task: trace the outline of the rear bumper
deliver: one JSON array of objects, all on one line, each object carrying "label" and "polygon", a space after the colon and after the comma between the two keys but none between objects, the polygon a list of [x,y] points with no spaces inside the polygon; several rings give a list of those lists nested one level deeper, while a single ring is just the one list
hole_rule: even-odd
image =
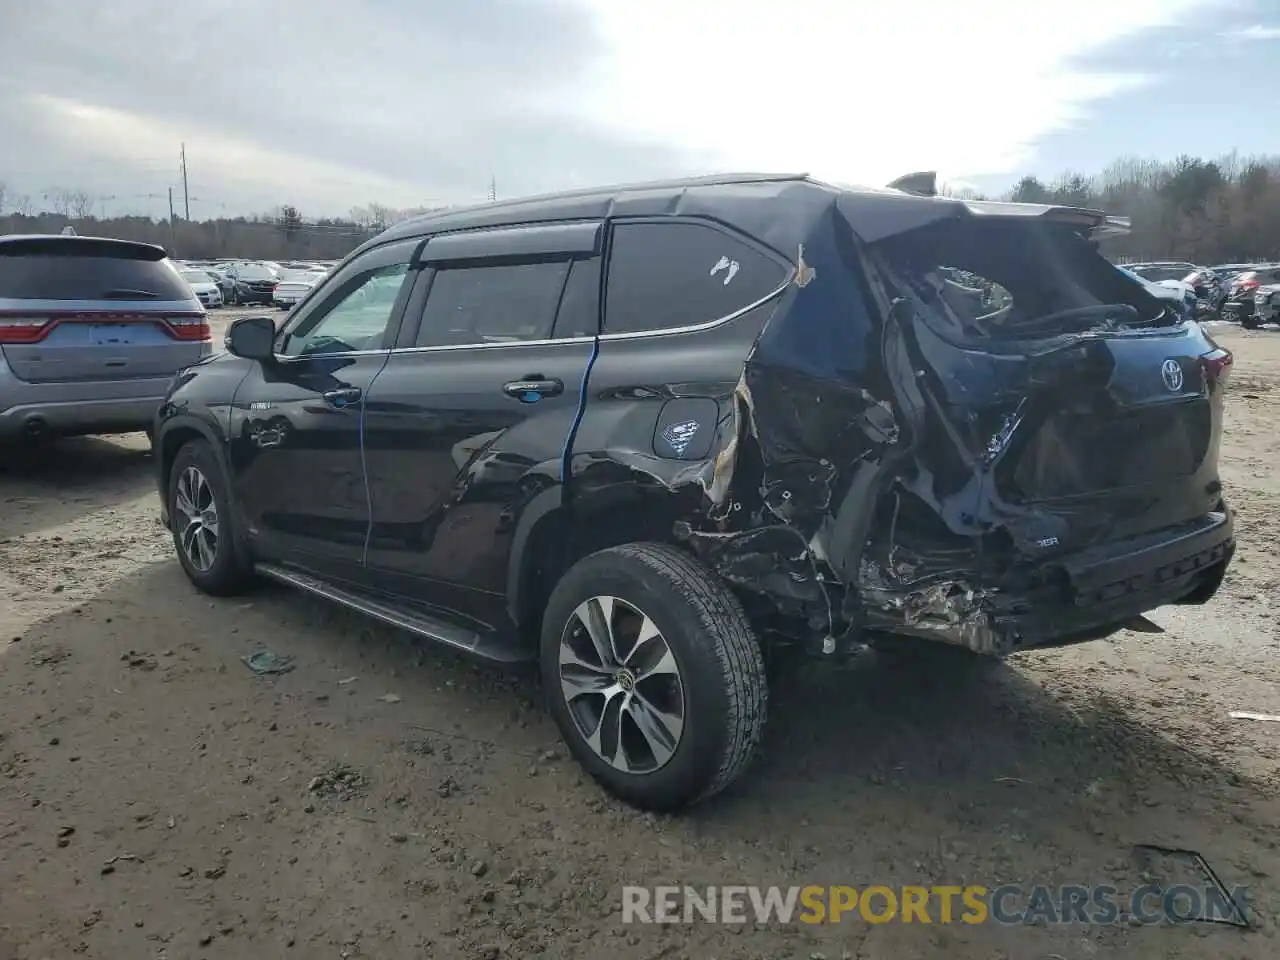
[{"label": "rear bumper", "polygon": [[992,629],[1005,651],[1078,642],[1107,635],[1156,607],[1176,603],[1204,603],[1216,593],[1235,550],[1234,527],[1229,509],[1222,509],[1182,527],[1095,548],[1062,560],[1058,566],[1063,576],[1053,588],[1044,588],[1023,596],[997,594],[988,598],[987,609]]},{"label": "rear bumper", "polygon": [[132,432],[149,429],[164,398],[163,388],[159,393],[143,398],[86,400],[18,404],[0,412],[0,438],[47,435],[73,435]]},{"label": "rear bumper", "polygon": [[150,428],[172,380],[171,376],[112,381],[34,383],[18,380],[4,363],[0,360],[0,438],[10,439],[23,436],[110,433],[138,431]]},{"label": "rear bumper", "polygon": [[1217,592],[1235,549],[1233,521],[1225,507],[1188,524],[1121,541],[1117,541],[1048,562],[1036,569],[1036,587],[1019,586],[941,581],[932,588],[899,594],[880,590],[868,612],[868,626],[878,634],[905,634],[963,647],[984,655],[1002,656],[1027,648],[1065,645],[1101,638],[1122,628],[1161,605],[1205,603]]}]

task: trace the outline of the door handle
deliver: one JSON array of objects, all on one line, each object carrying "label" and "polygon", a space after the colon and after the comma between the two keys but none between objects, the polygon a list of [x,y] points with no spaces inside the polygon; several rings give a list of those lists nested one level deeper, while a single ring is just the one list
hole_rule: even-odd
[{"label": "door handle", "polygon": [[503,392],[508,396],[516,399],[523,403],[533,403],[545,397],[556,396],[564,392],[564,383],[558,378],[546,378],[538,374],[534,374],[521,379],[508,382],[503,386]]},{"label": "door handle", "polygon": [[329,404],[335,407],[342,408],[359,402],[363,394],[359,387],[344,387],[324,392],[321,397]]}]

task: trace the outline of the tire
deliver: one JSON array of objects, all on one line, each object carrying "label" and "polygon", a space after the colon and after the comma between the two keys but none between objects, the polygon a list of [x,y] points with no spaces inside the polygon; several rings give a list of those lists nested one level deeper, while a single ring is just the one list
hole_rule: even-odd
[{"label": "tire", "polygon": [[[218,460],[206,441],[193,440],[181,447],[175,458],[169,475],[167,495],[171,531],[178,558],[187,576],[200,591],[213,596],[230,596],[241,592],[251,578],[251,569],[236,546],[236,536],[225,477]],[[180,496],[191,502],[209,519],[208,507],[212,504],[217,529],[210,548],[207,525],[193,532],[187,522],[188,511],[180,505]],[[205,567],[192,556],[191,537],[199,538],[194,551],[203,559],[211,558]],[[203,480],[203,485],[195,479],[196,475]]]},{"label": "tire", "polygon": [[1258,319],[1256,314],[1241,319],[1241,328],[1248,330],[1254,330],[1258,329],[1259,325]]},{"label": "tire", "polygon": [[[768,689],[761,647],[738,600],[710,570],[678,549],[663,544],[637,543],[602,550],[581,560],[568,571],[554,589],[545,610],[541,641],[541,672],[551,714],[577,761],[609,792],[637,808],[672,813],[723,791],[744,773],[757,752],[766,720]],[[586,661],[596,651],[580,617],[604,610],[595,598],[613,598],[613,620],[624,648],[614,660],[620,672],[608,677],[613,667],[568,663],[568,675],[604,678],[613,693],[605,696],[593,692],[570,698],[562,683],[562,650]],[[680,729],[665,761],[641,733],[637,715],[655,723],[651,705],[664,703],[670,717],[678,700],[681,706]],[[627,648],[631,627],[640,627],[644,617],[659,631],[656,639]],[[587,739],[594,711],[600,718],[593,732],[607,748],[599,751]],[[653,666],[663,643],[670,657]],[[676,679],[662,666],[674,661]],[[622,758],[627,770],[605,757]]]}]

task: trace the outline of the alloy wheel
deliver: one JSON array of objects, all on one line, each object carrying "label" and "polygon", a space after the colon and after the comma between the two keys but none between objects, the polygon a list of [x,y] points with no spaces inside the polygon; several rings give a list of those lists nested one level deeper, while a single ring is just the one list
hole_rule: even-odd
[{"label": "alloy wheel", "polygon": [[179,526],[178,535],[181,548],[191,566],[200,573],[206,573],[212,568],[217,556],[219,526],[216,500],[209,482],[198,467],[191,465],[184,468],[178,479],[175,495],[175,505]]},{"label": "alloy wheel", "polygon": [[596,755],[619,771],[632,774],[651,774],[668,764],[680,743],[685,721],[684,686],[677,661],[666,639],[648,615],[632,604],[612,596],[596,596],[580,604],[569,618],[559,645],[559,674],[561,691],[578,732]]}]

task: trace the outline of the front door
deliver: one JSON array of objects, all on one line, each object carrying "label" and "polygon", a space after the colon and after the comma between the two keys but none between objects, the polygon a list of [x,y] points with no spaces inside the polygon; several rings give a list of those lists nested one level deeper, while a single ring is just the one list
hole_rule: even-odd
[{"label": "front door", "polygon": [[394,351],[371,389],[366,409],[366,456],[372,511],[367,573],[381,589],[418,599],[468,620],[479,631],[507,632],[504,600],[512,542],[523,508],[542,492],[559,490],[567,443],[575,424],[598,325],[599,256],[584,256],[532,262],[468,260],[465,264],[437,264],[421,313],[411,307],[405,321],[406,349]]},{"label": "front door", "polygon": [[230,455],[235,493],[256,555],[343,579],[353,579],[362,559],[369,520],[368,501],[361,455],[361,433],[367,392],[388,357],[387,348],[395,337],[410,283],[410,264],[416,240],[372,249],[341,269],[290,319],[278,339],[276,360],[255,366],[236,391],[229,424]]}]

